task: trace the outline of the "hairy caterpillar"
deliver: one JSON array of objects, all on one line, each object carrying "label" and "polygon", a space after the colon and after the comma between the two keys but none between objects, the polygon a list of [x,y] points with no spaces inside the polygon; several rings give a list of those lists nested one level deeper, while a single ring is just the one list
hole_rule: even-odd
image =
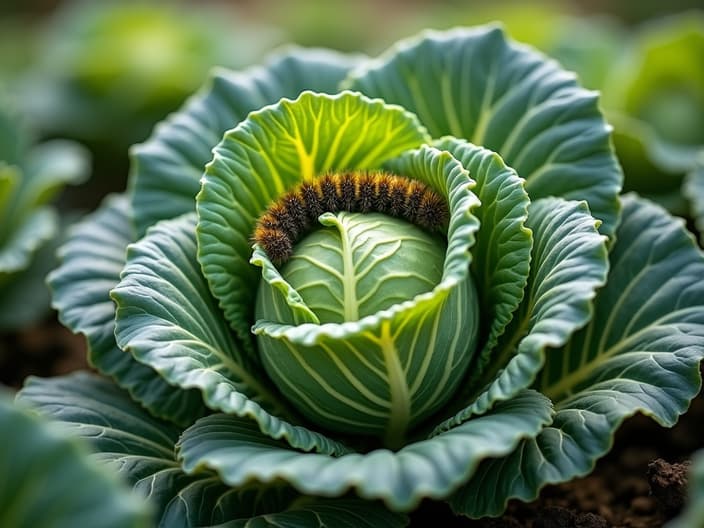
[{"label": "hairy caterpillar", "polygon": [[379,171],[330,173],[313,181],[301,183],[298,187],[286,193],[270,206],[258,220],[253,236],[253,241],[259,244],[274,263],[281,264],[290,259],[295,243],[315,226],[320,215],[325,212],[377,212],[404,219],[429,231],[441,230],[447,221],[448,215],[447,205],[442,197],[422,182]]}]

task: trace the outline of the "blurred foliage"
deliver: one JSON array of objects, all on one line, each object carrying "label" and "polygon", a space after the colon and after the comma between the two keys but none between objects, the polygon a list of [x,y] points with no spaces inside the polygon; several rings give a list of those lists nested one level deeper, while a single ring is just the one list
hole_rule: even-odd
[{"label": "blurred foliage", "polygon": [[33,64],[21,80],[19,92],[34,121],[45,132],[88,141],[98,140],[119,142],[122,147],[144,139],[155,122],[174,109],[198,87],[210,68],[216,65],[237,68],[253,62],[280,39],[274,30],[242,23],[231,10],[175,3],[109,2],[78,2],[66,3],[47,20],[40,33]]},{"label": "blurred foliage", "polygon": [[271,27],[243,20],[235,10],[225,6],[199,5],[184,2],[92,1],[66,1],[44,18],[36,19],[25,13],[4,16],[0,26],[0,49],[0,85],[14,94],[21,111],[43,137],[61,137],[79,141],[92,150],[96,177],[82,189],[81,195],[69,195],[68,203],[83,207],[93,207],[106,192],[124,188],[128,168],[127,153],[129,146],[146,138],[154,124],[179,107],[187,96],[197,89],[214,65],[239,68],[259,60],[264,53],[284,40],[280,32]]},{"label": "blurred foliage", "polygon": [[54,140],[34,146],[31,134],[12,110],[8,101],[0,99],[0,331],[16,329],[37,320],[49,311],[49,295],[43,278],[56,263],[54,255],[59,239],[61,219],[53,207],[48,204],[67,183],[80,183],[86,179],[89,173],[89,154],[77,144],[62,140]]},{"label": "blurred foliage", "polygon": [[604,105],[615,128],[614,142],[626,174],[625,189],[640,192],[658,201],[677,214],[691,214],[690,206],[684,199],[681,188],[685,174],[694,169],[698,157],[704,149],[704,21],[704,13],[693,11],[646,24],[635,32],[622,53],[615,57],[610,76],[603,85]]},{"label": "blurred foliage", "polygon": [[0,77],[10,79],[32,121],[44,135],[68,137],[85,142],[95,154],[97,179],[90,186],[117,178],[116,184],[97,189],[94,205],[103,193],[123,187],[127,168],[126,151],[129,145],[144,139],[154,125],[196,89],[213,64],[237,69],[260,60],[262,55],[284,42],[376,53],[398,39],[424,28],[443,28],[500,21],[514,39],[535,46],[577,73],[585,86],[602,91],[602,104],[615,128],[614,142],[626,175],[625,190],[636,190],[678,214],[692,215],[692,208],[681,187],[704,143],[704,14],[695,10],[629,27],[645,18],[697,5],[688,0],[659,3],[614,3],[591,0],[530,0],[465,2],[448,0],[435,2],[389,0],[350,2],[343,0],[241,0],[231,3],[82,1],[54,2],[60,6],[39,24],[27,14],[55,3],[36,1],[4,6],[16,16],[0,19]]},{"label": "blurred foliage", "polygon": [[0,391],[0,428],[3,432],[0,466],[4,481],[0,488],[0,525],[4,527],[25,528],[67,528],[97,526],[108,528],[146,528],[152,524],[147,504],[115,478],[113,474],[96,465],[90,457],[88,447],[59,425],[40,418],[33,411],[12,403],[4,391]]}]

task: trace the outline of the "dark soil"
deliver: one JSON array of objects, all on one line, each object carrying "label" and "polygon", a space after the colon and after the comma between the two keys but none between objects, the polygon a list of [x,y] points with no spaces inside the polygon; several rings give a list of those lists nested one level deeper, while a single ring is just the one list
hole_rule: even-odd
[{"label": "dark soil", "polygon": [[19,389],[27,376],[36,375],[44,377],[64,374],[75,370],[87,368],[85,340],[82,336],[74,335],[57,321],[53,319],[42,324],[16,332],[0,334],[0,383],[13,389]]},{"label": "dark soil", "polygon": [[[516,501],[511,502],[505,515],[497,519],[473,520],[455,517],[444,503],[427,501],[412,516],[411,527],[524,528],[653,528],[660,527],[681,510],[686,496],[686,479],[690,454],[704,446],[702,427],[704,423],[704,394],[694,400],[690,409],[673,429],[664,429],[642,415],[636,416],[627,421],[617,433],[614,447],[608,455],[597,463],[595,470],[587,476],[567,483],[545,487],[537,500],[529,504]],[[20,387],[24,378],[32,374],[42,376],[58,375],[86,367],[84,338],[72,334],[54,319],[41,325],[17,333],[0,335],[0,383],[15,389]]]}]

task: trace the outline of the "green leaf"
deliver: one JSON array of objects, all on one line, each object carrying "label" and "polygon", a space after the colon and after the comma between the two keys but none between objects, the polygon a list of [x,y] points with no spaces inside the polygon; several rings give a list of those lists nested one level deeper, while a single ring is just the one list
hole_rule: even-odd
[{"label": "green leaf", "polygon": [[255,419],[263,429],[276,438],[284,437],[293,445],[306,450],[315,449],[332,453],[345,452],[344,447],[322,435],[291,424],[269,413],[266,409],[286,413],[280,406],[277,395],[268,388],[266,374],[246,356],[230,330],[209,290],[196,259],[195,214],[187,214],[175,219],[160,222],[149,230],[147,236],[129,247],[127,261],[120,281],[110,294],[117,304],[115,336],[120,347],[159,373],[166,381],[183,389],[199,389],[206,404],[210,408]]},{"label": "green leaf", "polygon": [[0,273],[0,331],[15,329],[27,326],[40,320],[50,312],[50,293],[45,283],[46,276],[56,265],[56,251],[63,237],[55,236],[38,248],[26,269],[8,276],[4,282]]},{"label": "green leaf", "polygon": [[83,445],[70,438],[56,424],[41,422],[36,416],[7,401],[4,396],[0,400],[0,428],[3,432],[2,448],[0,452],[0,467],[3,477],[0,487],[0,522],[2,526],[21,528],[48,527],[104,526],[110,528],[149,527],[149,516],[143,503],[125,489],[108,473],[95,467]]},{"label": "green leaf", "polygon": [[56,234],[58,219],[55,212],[50,207],[43,207],[33,211],[26,216],[23,221],[8,233],[0,246],[0,285],[6,281],[11,274],[21,271],[27,268],[38,249]]},{"label": "green leaf", "polygon": [[554,62],[523,46],[507,41],[501,29],[491,26],[471,29],[457,29],[446,32],[427,32],[420,38],[400,43],[376,61],[363,63],[341,86],[400,105],[416,114],[434,138],[447,135],[463,138],[496,152],[526,180],[526,189],[531,199],[552,196],[587,201],[594,216],[602,221],[601,232],[611,237],[617,224],[619,208],[617,196],[622,182],[621,170],[610,146],[609,128],[599,111],[597,94],[580,88],[573,74],[565,72]]},{"label": "green leaf", "polygon": [[124,392],[108,380],[86,373],[79,372],[65,376],[45,379],[30,377],[18,395],[18,400],[29,404],[36,408],[39,412],[63,423],[72,434],[87,441],[95,453],[93,457],[117,472],[141,495],[149,500],[159,516],[182,488],[191,483],[194,479],[183,474],[174,456],[174,445],[181,430],[173,425],[155,418],[138,405]]},{"label": "green leaf", "polygon": [[[553,349],[564,345],[575,331],[587,324],[593,312],[592,303],[596,290],[605,283],[608,266],[605,238],[597,232],[597,225],[584,202],[569,202],[556,198],[544,198],[529,205],[526,226],[533,231],[534,241],[531,257],[531,268],[525,295],[516,313],[491,354],[491,363],[478,384],[456,398],[459,403],[466,406],[435,429],[434,434],[466,420],[474,414],[483,414],[494,402],[512,398],[515,393],[531,384]],[[484,387],[477,396],[477,387]]]},{"label": "green leaf", "polygon": [[222,141],[213,151],[215,157],[208,165],[202,180],[202,189],[197,198],[198,224],[198,253],[204,274],[227,319],[244,343],[248,342],[258,281],[258,270],[248,265],[252,252],[251,239],[257,219],[274,199],[302,181],[311,180],[328,171],[377,168],[385,161],[410,148],[417,147],[430,139],[415,117],[401,108],[346,91],[333,96],[304,92],[294,101],[284,99],[276,104],[252,113],[234,129],[227,132]]},{"label": "green leaf", "polygon": [[704,59],[704,14],[692,11],[663,19],[643,27],[636,35],[629,51],[615,68],[609,84],[605,88],[607,106],[619,110],[650,125],[658,137],[667,142],[677,145],[704,146],[704,72],[694,65],[701,64]]},{"label": "green leaf", "polygon": [[23,207],[32,208],[43,205],[49,201],[67,184],[79,184],[84,182],[90,174],[90,154],[87,149],[76,143],[63,140],[53,140],[41,144],[31,149],[24,165],[24,179],[16,199]]},{"label": "green leaf", "polygon": [[264,528],[326,528],[330,527],[371,528],[383,527],[394,528],[401,528],[407,526],[408,520],[405,515],[390,512],[380,504],[357,499],[328,499],[314,498],[302,500],[285,511],[253,517],[251,520],[239,520],[223,523],[219,528],[248,528],[254,526]]},{"label": "green leaf", "polygon": [[634,191],[666,208],[673,214],[684,215],[688,213],[686,203],[682,195],[681,187],[684,176],[696,164],[696,158],[701,146],[681,145],[666,142],[657,136],[653,128],[644,122],[615,111],[608,111],[609,120],[615,127],[613,138],[618,158],[625,171],[624,191]]},{"label": "green leaf", "polygon": [[530,201],[524,189],[524,183],[512,169],[506,166],[497,154],[458,139],[447,137],[434,143],[437,148],[451,152],[465,167],[476,182],[474,190],[482,205],[473,211],[480,223],[472,256],[472,273],[477,282],[480,305],[481,327],[487,330],[481,341],[482,349],[472,366],[469,379],[474,380],[479,378],[490,361],[492,352],[523,297],[530,269],[530,256],[533,240],[531,231],[525,225]]},{"label": "green leaf", "polygon": [[13,101],[9,100],[4,94],[0,99],[0,162],[13,166],[19,166],[25,158],[28,149],[32,138],[24,123],[17,114],[14,108]]},{"label": "green leaf", "polygon": [[158,525],[169,528],[218,525],[245,526],[249,523],[279,522],[278,526],[298,526],[297,522],[309,522],[317,513],[332,526],[365,526],[360,516],[369,520],[371,526],[404,526],[404,517],[392,514],[377,504],[351,499],[335,500],[299,497],[291,488],[280,484],[265,487],[249,484],[236,488],[226,486],[209,472],[189,476],[182,472],[174,457],[174,444],[179,432],[174,426],[154,418],[133,402],[128,395],[106,380],[82,372],[67,376],[47,379],[30,378],[18,399],[33,405],[41,412],[61,421],[68,430],[90,443],[95,452],[93,458],[116,470],[133,486],[134,490],[150,501],[157,514]]},{"label": "green leaf", "polygon": [[283,97],[293,98],[306,89],[329,93],[337,93],[337,85],[358,58],[324,50],[294,49],[274,57],[263,67],[256,67],[237,73],[222,69],[215,70],[207,85],[188,101],[182,109],[157,127],[152,137],[144,143],[133,147],[131,152],[133,161],[131,179],[132,203],[138,236],[143,236],[148,227],[160,220],[174,217],[194,210],[194,198],[200,187],[200,181],[205,165],[212,157],[212,149],[221,139],[224,132],[234,127],[252,111],[274,103]]},{"label": "green leaf", "polygon": [[[13,197],[16,189],[19,185],[21,180],[21,173],[18,167],[6,164],[0,159],[0,218],[5,218],[5,211],[9,209],[8,205]],[[5,224],[0,231],[0,238],[4,238],[10,229]]]},{"label": "green leaf", "polygon": [[409,510],[417,506],[422,498],[443,498],[469,478],[481,460],[511,451],[521,438],[535,436],[551,419],[552,412],[549,400],[534,391],[523,391],[512,400],[498,404],[488,413],[430,439],[412,443],[395,452],[385,449],[378,449],[365,454],[351,453],[336,457],[315,453],[303,453],[262,433],[256,423],[248,419],[220,414],[204,417],[183,433],[178,445],[178,452],[186,472],[190,474],[207,468],[215,470],[226,484],[237,486],[253,480],[266,483],[283,480],[304,494],[339,496],[353,489],[361,497],[369,500],[383,499],[388,507],[397,511]]},{"label": "green leaf", "polygon": [[688,483],[689,495],[686,507],[680,515],[664,526],[667,528],[688,528],[704,526],[704,451],[699,451],[694,455]]},{"label": "green leaf", "polygon": [[[575,335],[561,352],[550,354],[538,381],[541,391],[557,402],[578,394],[586,388],[631,393],[631,377],[645,376],[641,381],[664,390],[659,403],[652,390],[638,396],[663,424],[674,424],[679,412],[665,414],[667,389],[672,385],[667,379],[669,363],[681,357],[682,366],[704,353],[701,339],[704,335],[704,284],[701,279],[704,268],[704,259],[681,223],[657,207],[630,194],[624,202],[627,214],[618,230],[619,241],[610,254],[611,269],[607,286],[600,293],[594,307],[595,314],[587,328]],[[681,386],[682,394],[689,392],[690,388]]]},{"label": "green leaf", "polygon": [[694,219],[695,225],[699,233],[700,244],[704,247],[704,155],[702,155],[700,163],[686,178],[683,190],[684,194],[690,202],[691,215]]},{"label": "green leaf", "polygon": [[455,510],[470,516],[499,515],[510,498],[533,500],[544,485],[568,480],[591,471],[596,460],[610,449],[615,431],[626,417],[640,411],[665,426],[673,426],[702,386],[698,365],[704,356],[704,258],[679,220],[675,220],[660,208],[633,196],[624,198],[624,213],[610,257],[611,267],[607,284],[598,294],[591,323],[575,335],[565,347],[550,352],[543,373],[537,382],[540,390],[555,400],[557,412],[553,424],[533,440],[524,442],[508,457],[484,463],[476,476],[451,502]]},{"label": "green leaf", "polygon": [[88,358],[91,364],[103,373],[111,377],[154,414],[185,426],[203,414],[204,408],[199,391],[188,391],[168,385],[154,370],[135,361],[131,355],[118,348],[115,339],[115,306],[109,296],[110,289],[117,285],[126,259],[126,247],[133,239],[128,210],[129,204],[124,196],[115,195],[107,198],[98,210],[70,230],[68,241],[59,251],[61,266],[49,275],[48,281],[53,294],[53,307],[58,311],[61,322],[74,332],[84,334],[88,342]]},{"label": "green leaf", "polygon": [[661,204],[674,214],[685,216],[688,212],[680,188],[684,175],[694,167],[697,155],[704,147],[704,74],[701,69],[692,65],[704,62],[704,14],[692,11],[660,19],[644,26],[635,34],[630,46],[615,65],[604,87],[604,105],[607,110],[610,122],[615,125],[614,144],[626,177],[623,189],[637,192]]},{"label": "green leaf", "polygon": [[[90,172],[89,153],[84,147],[72,142],[61,140],[53,140],[34,147],[27,152],[26,159],[21,161],[16,166],[6,165],[0,159],[0,243],[17,235],[13,232],[24,229],[31,220],[31,214],[49,202],[65,185],[70,183],[77,184],[86,180]],[[23,240],[27,236],[24,232],[22,240],[25,245],[30,244],[31,238]]]}]

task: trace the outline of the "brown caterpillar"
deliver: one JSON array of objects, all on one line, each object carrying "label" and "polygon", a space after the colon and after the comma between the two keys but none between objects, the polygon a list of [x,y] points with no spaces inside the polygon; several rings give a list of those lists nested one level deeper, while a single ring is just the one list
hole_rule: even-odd
[{"label": "brown caterpillar", "polygon": [[282,264],[290,258],[295,243],[317,225],[317,219],[322,213],[343,211],[364,213],[377,212],[404,219],[428,231],[441,230],[447,222],[448,212],[445,200],[422,182],[383,172],[349,172],[328,174],[309,182],[303,182],[296,188],[283,195],[269,207],[258,220],[253,236],[253,241],[259,244],[275,264]]}]

